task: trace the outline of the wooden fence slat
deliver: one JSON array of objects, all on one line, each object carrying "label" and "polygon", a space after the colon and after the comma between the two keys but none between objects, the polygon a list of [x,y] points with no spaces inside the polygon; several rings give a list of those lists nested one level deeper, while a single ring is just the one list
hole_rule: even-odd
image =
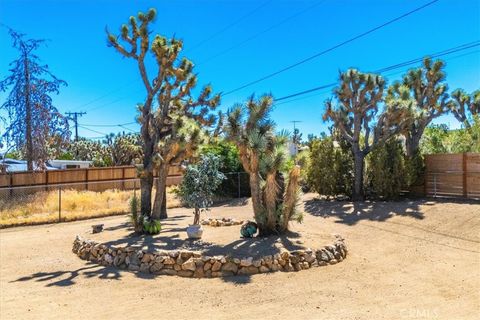
[{"label": "wooden fence slat", "polygon": [[445,196],[451,196],[469,198],[480,198],[480,153],[462,153],[460,154],[438,154],[425,156],[425,160],[426,170],[424,178],[424,191],[426,195]]},{"label": "wooden fence slat", "polygon": [[[25,186],[46,186],[60,184],[85,183],[84,189],[89,189],[88,182],[97,182],[119,180],[137,179],[137,171],[135,166],[120,166],[116,167],[82,168],[53,170],[42,172],[28,172],[30,171],[0,174],[0,188],[7,188]],[[169,168],[168,185],[177,184],[181,179],[182,174],[179,166],[176,165]],[[111,185],[116,185],[112,181]],[[125,185],[125,180],[122,185]]]}]

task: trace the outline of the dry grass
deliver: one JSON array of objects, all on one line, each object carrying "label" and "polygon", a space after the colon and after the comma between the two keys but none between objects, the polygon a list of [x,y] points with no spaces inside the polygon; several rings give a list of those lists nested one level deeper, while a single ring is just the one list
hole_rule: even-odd
[{"label": "dry grass", "polygon": [[[133,190],[125,190],[111,189],[99,192],[80,190],[62,190],[61,213],[61,221],[70,221],[114,215],[125,214],[129,213],[129,200],[133,195]],[[49,192],[38,192],[34,194],[18,196],[0,197],[0,228],[16,226],[58,222],[59,218],[59,206],[58,191],[51,191]],[[180,202],[172,191],[172,187],[167,190],[167,208],[180,207]],[[136,195],[139,196],[138,190]]]}]

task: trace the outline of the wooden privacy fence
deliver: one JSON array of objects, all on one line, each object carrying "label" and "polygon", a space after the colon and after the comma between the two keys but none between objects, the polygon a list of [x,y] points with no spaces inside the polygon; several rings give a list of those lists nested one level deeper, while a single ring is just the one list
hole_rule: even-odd
[{"label": "wooden privacy fence", "polygon": [[462,197],[476,199],[480,199],[480,153],[463,153],[461,154],[437,154],[425,156],[425,161],[426,169],[425,173],[424,192],[426,196],[455,197]]},{"label": "wooden privacy fence", "polygon": [[[31,171],[10,173],[6,174],[0,174],[0,189],[7,188],[30,186],[41,186],[64,185],[73,184],[78,185],[84,183],[86,189],[94,189],[96,184],[101,185],[101,189],[107,188],[109,184],[116,187],[121,182],[123,188],[133,188],[133,184],[137,177],[136,167],[132,166],[118,166],[116,167],[109,167],[87,168],[74,169],[52,170],[40,172]],[[183,177],[179,166],[170,166],[169,173],[167,180],[167,185],[174,185],[179,183]]]}]

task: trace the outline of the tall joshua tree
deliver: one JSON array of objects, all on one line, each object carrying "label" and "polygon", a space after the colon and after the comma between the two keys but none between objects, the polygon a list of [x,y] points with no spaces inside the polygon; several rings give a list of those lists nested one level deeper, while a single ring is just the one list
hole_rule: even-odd
[{"label": "tall joshua tree", "polygon": [[274,135],[274,124],[269,117],[273,101],[272,96],[264,96],[257,100],[253,96],[243,105],[238,105],[229,111],[226,126],[226,134],[229,140],[235,143],[238,147],[240,160],[245,170],[249,175],[254,216],[259,228],[260,236],[282,233],[288,231],[288,224],[290,220],[302,217],[296,211],[296,206],[298,199],[298,189],[299,169],[296,165],[290,172],[286,186],[283,175],[280,170],[285,161],[285,154],[284,145],[287,139],[287,134]]},{"label": "tall joshua tree", "polygon": [[385,86],[385,81],[381,76],[373,74],[365,74],[353,69],[351,69],[340,75],[340,86],[333,91],[337,101],[336,106],[331,99],[326,102],[326,112],[323,117],[324,121],[331,120],[341,136],[351,147],[354,159],[354,169],[353,200],[363,200],[364,196],[363,185],[364,163],[366,155],[374,148],[380,145],[401,130],[406,119],[406,111],[403,100],[397,100],[386,107],[384,111],[378,115],[379,106],[383,101],[383,94]]},{"label": "tall joshua tree", "polygon": [[[121,55],[136,62],[146,93],[145,100],[138,106],[139,112],[138,120],[141,125],[141,135],[143,150],[143,163],[139,168],[139,174],[141,181],[141,214],[147,216],[151,216],[156,219],[166,217],[166,205],[165,201],[166,181],[169,166],[174,162],[180,160],[195,148],[200,136],[199,125],[209,125],[213,120],[209,115],[209,111],[217,106],[219,102],[219,95],[213,96],[209,86],[203,88],[196,98],[191,95],[198,81],[193,71],[193,63],[185,58],[179,58],[183,45],[182,41],[174,38],[170,39],[157,35],[151,38],[150,24],[156,19],[156,9],[149,9],[147,13],[138,12],[137,17],[131,16],[127,24],[122,25],[118,36],[107,31],[109,45],[116,49]],[[146,61],[148,52],[152,55],[155,67],[153,78],[147,72]],[[154,170],[158,171],[159,177],[156,184],[156,192],[153,210],[151,205]]]},{"label": "tall joshua tree", "polygon": [[452,94],[452,100],[447,104],[450,110],[458,121],[462,123],[467,129],[471,127],[470,121],[471,117],[480,114],[480,90],[476,90],[470,95],[461,89],[456,89]]},{"label": "tall joshua tree", "polygon": [[12,88],[5,102],[0,106],[0,110],[5,110],[8,116],[8,120],[5,131],[2,136],[8,143],[13,145],[25,155],[28,170],[34,170],[34,163],[37,168],[43,169],[49,154],[49,142],[53,136],[61,140],[69,140],[68,120],[53,106],[51,94],[58,94],[60,86],[66,85],[66,82],[55,77],[49,70],[47,65],[41,65],[39,57],[34,53],[46,40],[25,39],[25,35],[9,29],[13,42],[13,47],[19,50],[19,57],[11,63],[10,75],[0,82],[0,91],[6,91],[10,86]]},{"label": "tall joshua tree", "polygon": [[448,88],[445,82],[444,62],[440,60],[433,61],[428,57],[423,60],[423,66],[409,71],[404,75],[402,83],[398,82],[394,83],[388,90],[388,94],[390,99],[400,94],[402,86],[408,88],[410,93],[410,99],[416,101],[411,111],[411,120],[403,132],[405,139],[407,157],[411,158],[415,156],[418,150],[420,140],[426,127],[430,124],[432,120],[441,115],[447,110]]}]

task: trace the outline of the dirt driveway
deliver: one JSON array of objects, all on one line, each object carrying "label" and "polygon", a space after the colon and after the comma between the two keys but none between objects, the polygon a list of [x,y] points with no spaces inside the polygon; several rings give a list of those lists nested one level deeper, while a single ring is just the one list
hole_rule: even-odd
[{"label": "dirt driveway", "polygon": [[[388,203],[378,202],[354,206],[348,202],[325,202],[312,200],[312,194],[304,197],[305,220],[303,225],[294,224],[292,230],[308,235],[304,241],[313,242],[333,233],[344,235],[350,255],[340,264],[292,273],[277,273],[219,279],[196,279],[162,276],[155,277],[102,267],[81,260],[70,251],[75,234],[87,235],[91,224],[105,222],[106,234],[123,227],[127,217],[114,217],[52,225],[15,228],[0,231],[0,319],[150,319],[438,319],[480,319],[480,203],[435,202],[420,200]],[[249,203],[234,203],[214,208],[211,216],[251,218],[251,209]],[[192,218],[189,209],[170,209],[169,227],[178,230],[178,237],[185,237],[183,229]]]}]

